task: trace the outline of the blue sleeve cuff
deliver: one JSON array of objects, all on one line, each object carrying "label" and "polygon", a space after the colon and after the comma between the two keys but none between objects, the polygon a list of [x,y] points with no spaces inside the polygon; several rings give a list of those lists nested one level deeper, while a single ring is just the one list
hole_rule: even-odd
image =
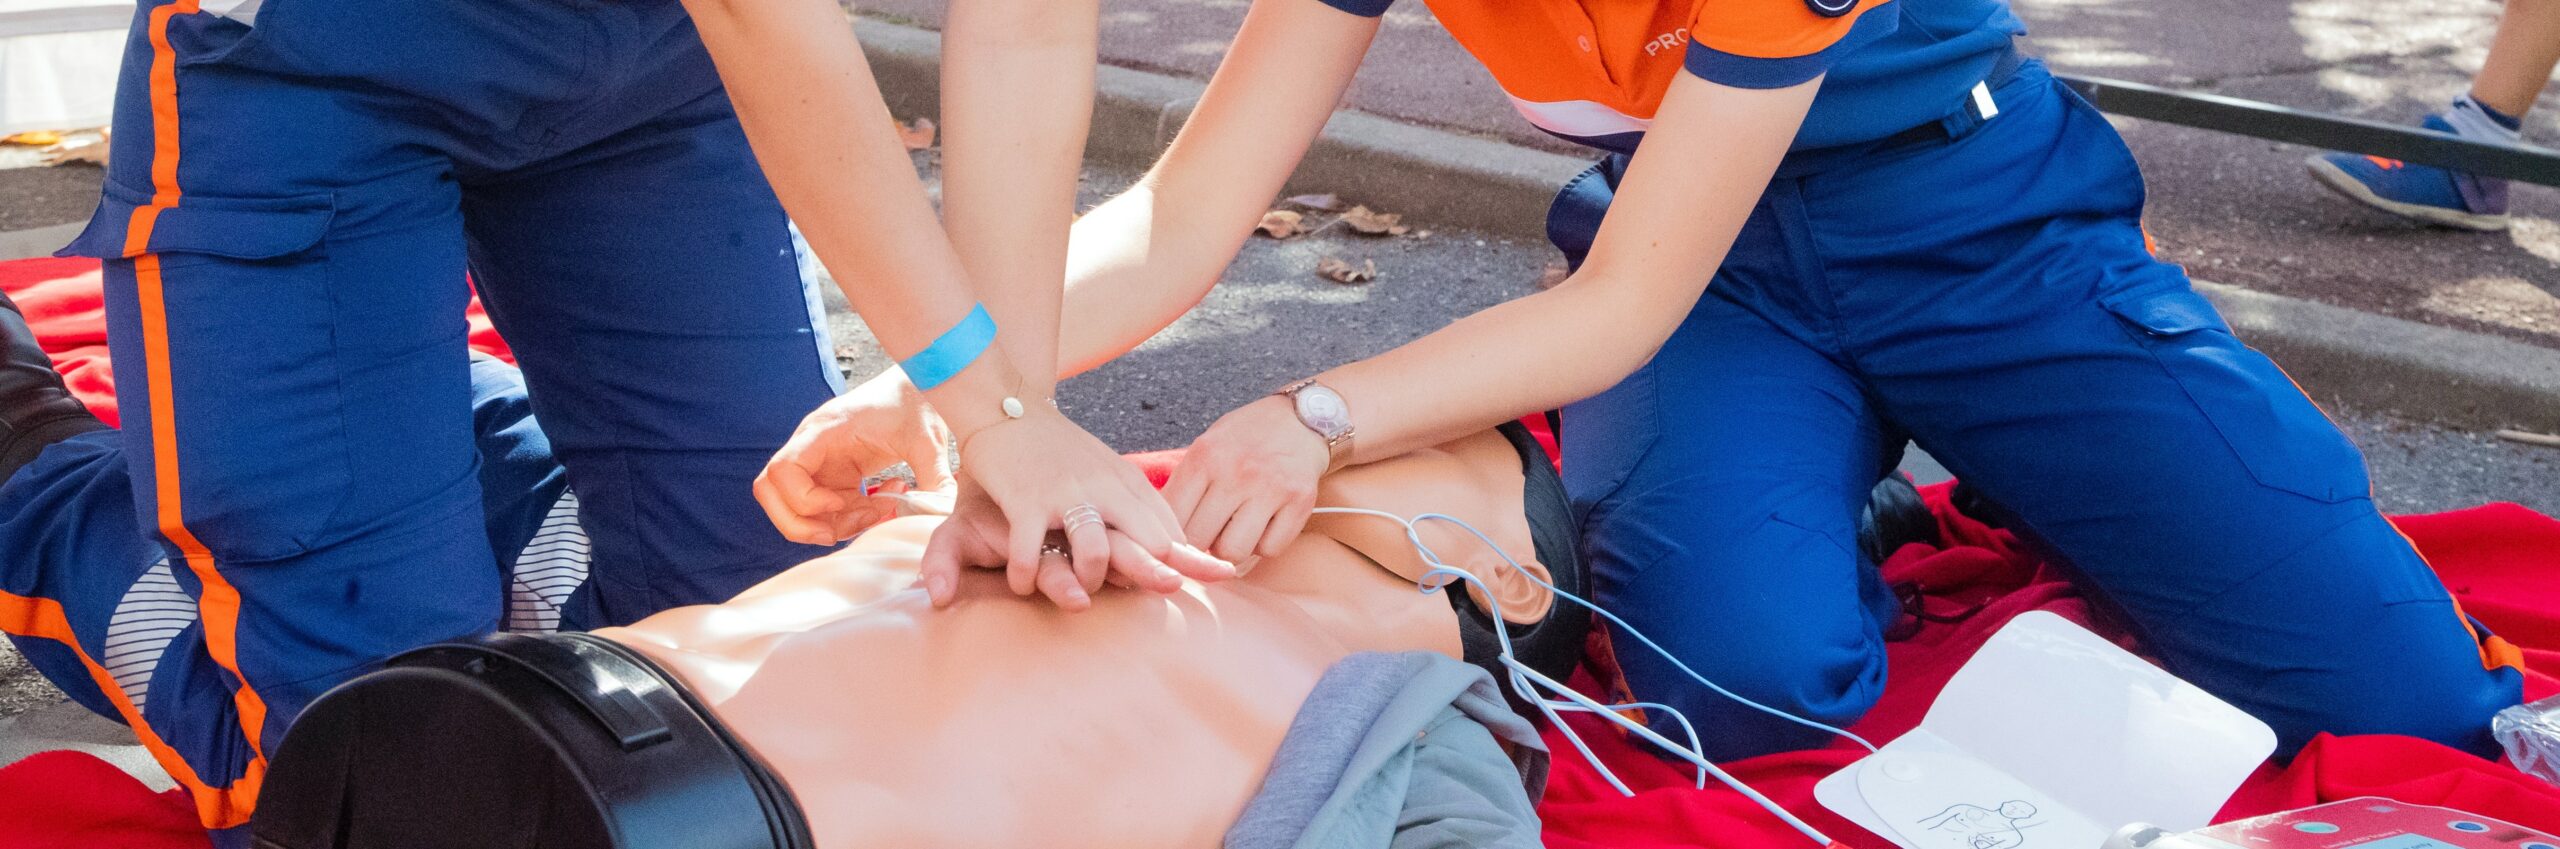
[{"label": "blue sleeve cuff", "polygon": [[1843,57],[1895,31],[1900,17],[1899,7],[1888,3],[1861,13],[1849,31],[1827,47],[1807,55],[1778,58],[1747,57],[1710,48],[1701,41],[1693,41],[1684,55],[1684,68],[1707,81],[1729,86],[1752,89],[1777,89],[1801,84],[1824,74]]},{"label": "blue sleeve cuff", "polygon": [[1380,17],[1392,4],[1393,0],[1319,0],[1327,5],[1342,11],[1362,17]]}]

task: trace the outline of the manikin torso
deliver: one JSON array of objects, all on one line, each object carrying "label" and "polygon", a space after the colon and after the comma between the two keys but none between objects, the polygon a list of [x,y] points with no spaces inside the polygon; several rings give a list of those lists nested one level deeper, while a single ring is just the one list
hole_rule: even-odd
[{"label": "manikin torso", "polygon": [[[978,571],[963,579],[960,604],[935,612],[912,584],[916,559],[937,518],[901,518],[868,531],[842,550],[794,568],[723,604],[674,609],[600,634],[641,651],[676,675],[788,784],[822,849],[889,847],[1213,847],[1252,795],[1297,708],[1328,666],[1350,652],[1424,650],[1460,654],[1458,624],[1447,599],[1416,591],[1423,568],[1396,523],[1369,517],[1319,516],[1293,546],[1234,581],[1189,587],[1171,596],[1113,590],[1098,593],[1091,610],[1072,614],[1009,592],[999,571]],[[1527,564],[1532,553],[1518,456],[1502,437],[1489,433],[1332,475],[1320,502],[1411,515],[1438,511],[1466,519]],[[1545,613],[1545,594],[1494,565],[1500,561],[1452,529],[1426,527],[1424,537],[1448,562],[1491,580],[1510,618],[1531,621]]]}]

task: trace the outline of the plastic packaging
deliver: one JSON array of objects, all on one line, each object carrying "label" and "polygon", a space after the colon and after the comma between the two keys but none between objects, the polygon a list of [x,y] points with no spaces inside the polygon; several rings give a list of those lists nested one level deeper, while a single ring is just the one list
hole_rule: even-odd
[{"label": "plastic packaging", "polygon": [[2492,720],[2492,733],[2503,747],[2514,766],[2526,773],[2555,784],[2560,784],[2560,695],[2501,710]]}]

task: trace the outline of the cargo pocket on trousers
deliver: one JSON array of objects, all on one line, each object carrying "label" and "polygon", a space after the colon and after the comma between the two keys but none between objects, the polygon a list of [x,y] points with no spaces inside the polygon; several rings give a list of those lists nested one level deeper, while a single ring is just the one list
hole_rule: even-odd
[{"label": "cargo pocket on trousers", "polygon": [[2237,341],[2210,302],[2184,285],[2120,293],[2101,300],[2101,306],[2127,325],[2127,330],[2175,380],[2253,478],[2262,485],[2325,502],[2339,502],[2370,495],[2362,454],[2270,359]]},{"label": "cargo pocket on trousers", "polygon": [[[248,326],[307,327],[331,322],[335,311],[325,245],[336,205],[328,193],[255,199],[187,193],[174,205],[153,211],[149,195],[110,182],[92,222],[60,255],[133,263],[147,255],[160,272],[143,295],[116,287],[142,285],[138,268],[121,284],[111,272],[107,297],[136,297],[164,312],[175,419],[152,410],[151,427],[176,427],[186,526],[225,564],[265,561],[300,555],[328,539],[352,483],[340,381],[313,369],[335,369],[334,340],[317,330],[273,337],[239,329]],[[229,395],[240,387],[270,385],[270,377],[292,393],[277,403],[243,403]],[[144,374],[145,363],[119,364]]]},{"label": "cargo pocket on trousers", "polygon": [[[126,260],[147,253],[174,254],[163,259],[164,267],[198,257],[250,260],[276,260],[312,249],[323,240],[334,217],[334,198],[327,192],[259,199],[186,194],[175,204],[136,220],[135,210],[151,207],[151,195],[111,181],[104,187],[101,203],[82,232],[55,256]],[[138,241],[132,237],[141,228],[147,228],[146,239]]]}]

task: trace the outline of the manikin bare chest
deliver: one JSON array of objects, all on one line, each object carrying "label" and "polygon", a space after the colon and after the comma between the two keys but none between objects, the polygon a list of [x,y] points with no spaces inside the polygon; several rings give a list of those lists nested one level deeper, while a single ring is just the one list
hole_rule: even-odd
[{"label": "manikin bare chest", "polygon": [[603,634],[647,653],[679,677],[789,786],[823,849],[890,847],[1213,847],[1256,790],[1298,707],[1327,667],[1352,651],[1291,598],[1241,582],[1201,586],[1167,598],[1134,592],[1101,592],[1093,609],[1076,615],[1008,594],[998,572],[970,575],[959,606],[931,612],[920,592],[897,592],[853,606],[842,581],[887,587],[897,575],[857,575],[872,564],[849,564],[835,574],[836,587],[757,592],[726,605],[673,611]]}]

